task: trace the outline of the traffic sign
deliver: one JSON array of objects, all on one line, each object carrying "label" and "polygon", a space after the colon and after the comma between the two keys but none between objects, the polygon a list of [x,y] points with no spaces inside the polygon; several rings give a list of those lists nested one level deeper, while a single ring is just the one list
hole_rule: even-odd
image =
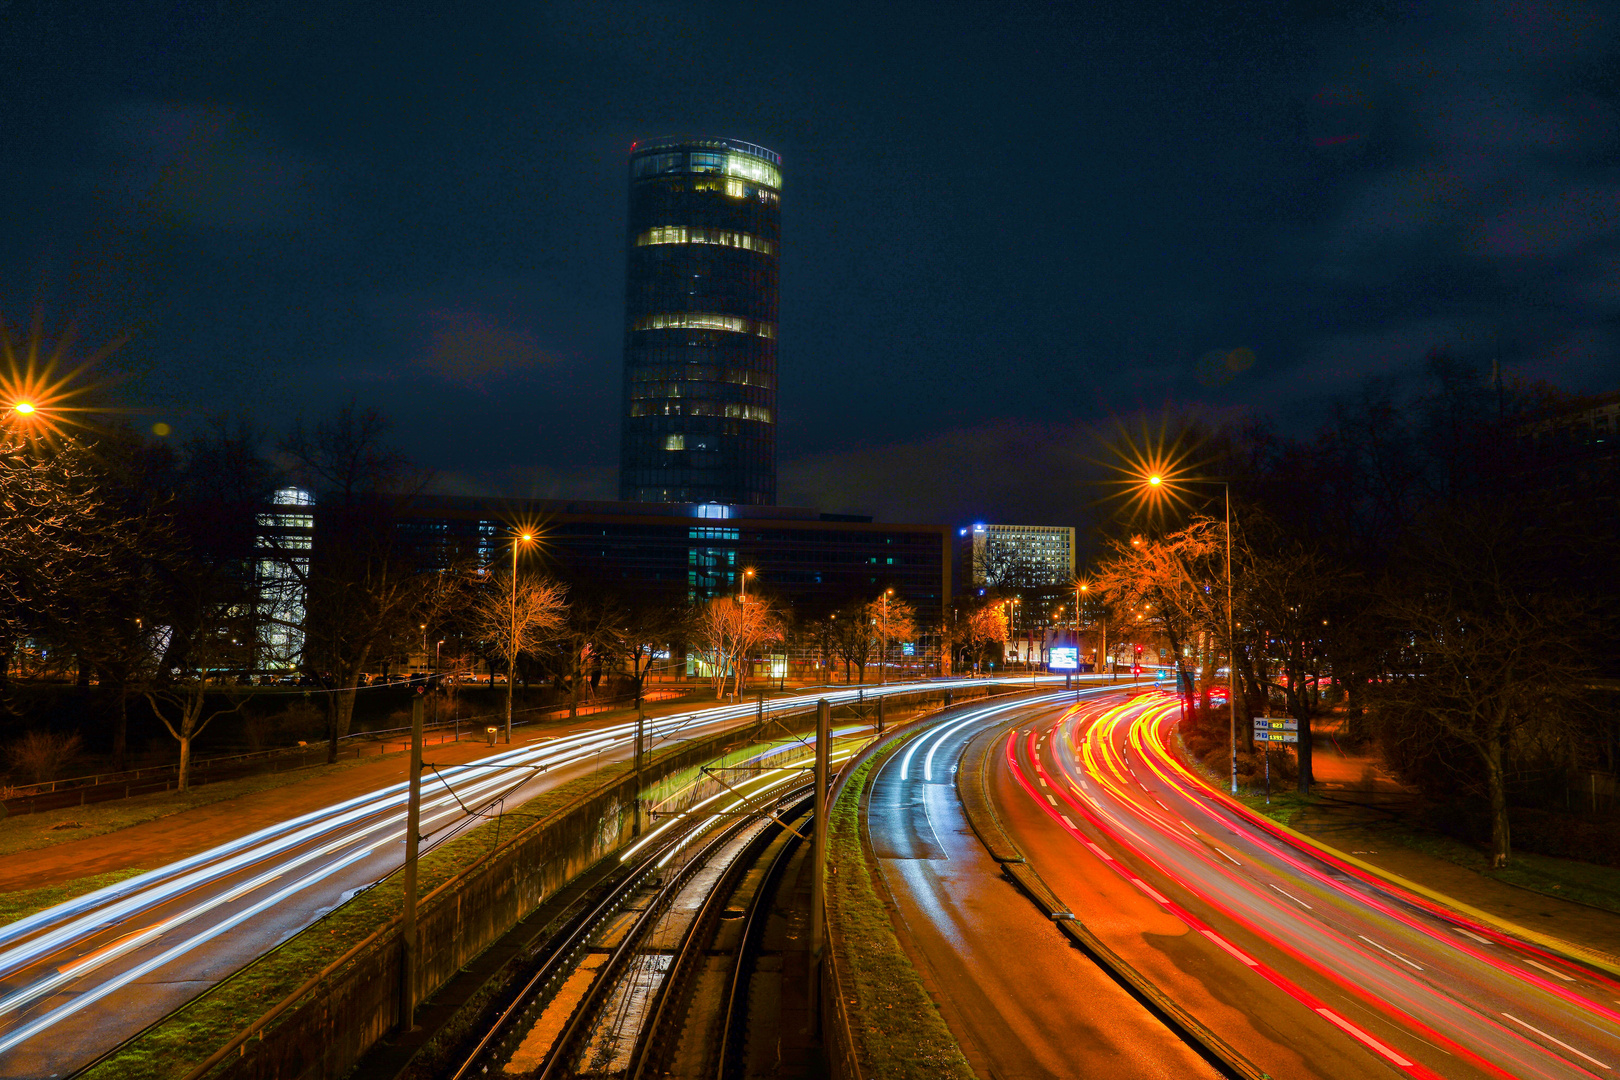
[{"label": "traffic sign", "polygon": [[1267,729],[1277,731],[1298,731],[1298,719],[1275,718],[1255,717],[1254,724],[1256,731]]},{"label": "traffic sign", "polygon": [[[1299,740],[1297,732],[1292,732],[1270,731],[1267,738],[1262,739],[1261,741],[1266,741],[1286,743],[1298,743]],[[1257,738],[1261,737],[1257,733]]]}]

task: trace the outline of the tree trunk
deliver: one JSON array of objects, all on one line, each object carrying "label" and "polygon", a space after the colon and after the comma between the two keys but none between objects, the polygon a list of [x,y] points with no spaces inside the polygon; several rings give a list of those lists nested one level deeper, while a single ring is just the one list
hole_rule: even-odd
[{"label": "tree trunk", "polygon": [[1490,806],[1492,841],[1492,868],[1501,868],[1507,865],[1511,856],[1511,841],[1505,787],[1505,778],[1501,759],[1502,749],[1499,742],[1493,742],[1481,748],[1481,755],[1484,760]]},{"label": "tree trunk", "polygon": [[120,684],[116,696],[113,729],[112,758],[112,772],[124,771],[127,746],[127,690]]},{"label": "tree trunk", "polygon": [[[1293,710],[1298,723],[1298,770],[1297,789],[1300,794],[1309,794],[1313,780],[1312,766],[1313,742],[1311,719],[1311,710],[1307,707],[1301,707]],[[1289,697],[1291,702],[1301,700],[1299,696],[1290,692]]]},{"label": "tree trunk", "polygon": [[329,734],[328,763],[335,763],[337,759],[339,741],[349,733],[356,699],[356,689],[352,685],[335,690],[331,694],[332,703],[330,715]]},{"label": "tree trunk", "polygon": [[182,734],[179,740],[180,744],[180,758],[177,776],[177,791],[184,794],[189,788],[189,773],[192,736],[188,734]]}]

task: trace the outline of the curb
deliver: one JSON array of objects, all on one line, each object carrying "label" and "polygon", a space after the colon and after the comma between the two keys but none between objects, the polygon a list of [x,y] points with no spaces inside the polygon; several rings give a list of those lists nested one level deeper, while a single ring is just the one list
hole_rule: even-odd
[{"label": "curb", "polygon": [[1353,856],[1256,812],[1217,791],[1220,796],[1244,816],[1266,828],[1282,834],[1299,846],[1347,864],[1390,885],[1423,898],[1435,906],[1442,907],[1500,932],[1536,945],[1574,961],[1597,968],[1610,975],[1620,976],[1620,959],[1592,948],[1563,940],[1509,921]]}]

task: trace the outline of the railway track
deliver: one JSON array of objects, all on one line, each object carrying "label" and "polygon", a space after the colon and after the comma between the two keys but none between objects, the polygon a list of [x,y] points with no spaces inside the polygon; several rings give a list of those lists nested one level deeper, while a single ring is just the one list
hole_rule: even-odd
[{"label": "railway track", "polygon": [[659,837],[617,881],[584,902],[553,938],[538,968],[453,1074],[453,1080],[615,1078],[630,1080],[676,1075],[742,1080],[754,978],[766,924],[786,869],[809,834],[810,786],[795,776],[768,795]]}]

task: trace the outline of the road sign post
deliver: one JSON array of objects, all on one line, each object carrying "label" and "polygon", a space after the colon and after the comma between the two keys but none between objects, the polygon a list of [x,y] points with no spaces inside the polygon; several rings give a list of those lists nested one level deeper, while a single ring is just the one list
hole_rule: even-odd
[{"label": "road sign post", "polygon": [[1264,743],[1266,783],[1266,798],[1269,805],[1270,786],[1269,773],[1269,749],[1271,743],[1281,743],[1285,744],[1298,742],[1298,723],[1297,719],[1256,717],[1254,721],[1254,735],[1256,743]]}]

